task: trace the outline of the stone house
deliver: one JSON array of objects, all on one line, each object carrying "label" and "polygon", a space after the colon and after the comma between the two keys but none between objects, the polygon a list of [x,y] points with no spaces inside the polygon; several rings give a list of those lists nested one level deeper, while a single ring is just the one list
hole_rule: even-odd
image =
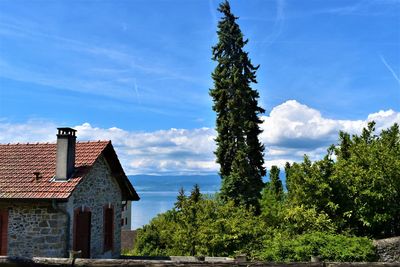
[{"label": "stone house", "polygon": [[57,143],[13,144],[0,145],[0,255],[31,257],[67,257],[70,251],[81,251],[81,258],[110,258],[119,256],[121,249],[121,214],[124,207],[130,201],[138,201],[139,197],[125,174],[114,149],[110,141],[76,142],[76,130],[69,128],[58,128]]}]

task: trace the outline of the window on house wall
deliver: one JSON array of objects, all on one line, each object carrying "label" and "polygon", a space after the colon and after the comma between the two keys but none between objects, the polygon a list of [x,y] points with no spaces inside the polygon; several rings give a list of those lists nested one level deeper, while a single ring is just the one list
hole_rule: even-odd
[{"label": "window on house wall", "polygon": [[108,204],[104,209],[104,251],[108,251],[113,249],[113,233],[114,215],[114,210],[112,206],[108,206]]}]

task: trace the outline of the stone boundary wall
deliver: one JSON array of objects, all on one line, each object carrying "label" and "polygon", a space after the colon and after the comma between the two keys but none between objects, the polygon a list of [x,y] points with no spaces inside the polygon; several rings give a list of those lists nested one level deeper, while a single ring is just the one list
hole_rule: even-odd
[{"label": "stone boundary wall", "polygon": [[395,263],[373,262],[335,263],[337,262],[323,262],[313,263],[309,262],[301,263],[275,263],[253,262],[240,262],[232,261],[210,262],[193,261],[191,262],[176,261],[160,260],[134,260],[112,259],[107,260],[103,259],[77,259],[75,260],[63,258],[32,258],[30,259],[16,258],[4,256],[0,256],[0,267],[27,267],[34,266],[48,267],[53,266],[62,267],[79,266],[98,267],[102,266],[107,267],[127,266],[146,267],[168,267],[177,266],[181,267],[188,266],[194,267],[198,266],[207,267],[229,267],[227,266],[240,267],[254,266],[263,267],[303,267],[307,266],[312,267],[387,267],[396,267],[400,266],[400,262]]},{"label": "stone boundary wall", "polygon": [[122,229],[121,232],[121,250],[124,251],[128,251],[133,250],[135,241],[137,235],[136,230],[126,230]]},{"label": "stone boundary wall", "polygon": [[379,257],[379,261],[386,262],[400,262],[400,237],[392,237],[394,238],[389,238],[377,240],[374,240],[373,243],[376,248],[377,253]]}]

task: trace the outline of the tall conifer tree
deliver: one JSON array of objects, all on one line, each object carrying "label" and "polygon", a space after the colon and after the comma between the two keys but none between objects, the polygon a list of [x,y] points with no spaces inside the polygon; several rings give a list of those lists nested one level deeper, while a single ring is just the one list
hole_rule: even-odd
[{"label": "tall conifer tree", "polygon": [[273,165],[271,168],[269,175],[270,177],[270,185],[269,185],[272,192],[277,200],[282,200],[283,194],[283,186],[279,176],[280,170],[277,166]]},{"label": "tall conifer tree", "polygon": [[218,43],[212,48],[213,58],[217,65],[212,75],[215,87],[209,91],[214,103],[213,110],[217,113],[216,128],[218,134],[216,139],[217,147],[216,151],[217,161],[220,165],[220,175],[222,179],[221,197],[226,200],[232,199],[238,204],[257,206],[263,186],[262,177],[266,174],[263,156],[264,146],[260,143],[258,136],[262,131],[259,126],[262,122],[258,116],[265,112],[258,104],[259,93],[250,87],[251,83],[256,83],[256,72],[259,66],[254,66],[249,58],[248,53],[243,50],[248,41],[244,39],[235,16],[231,13],[229,1],[221,3],[218,10],[224,15],[218,24]]}]

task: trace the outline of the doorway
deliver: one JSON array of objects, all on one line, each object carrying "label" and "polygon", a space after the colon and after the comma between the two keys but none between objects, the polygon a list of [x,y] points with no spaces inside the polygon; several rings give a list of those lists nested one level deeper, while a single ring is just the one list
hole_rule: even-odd
[{"label": "doorway", "polygon": [[91,234],[90,236],[91,230],[91,212],[88,210],[83,210],[79,208],[79,209],[75,211],[74,216],[74,240],[73,249],[76,251],[81,251],[81,258],[90,258],[90,240]]},{"label": "doorway", "polygon": [[0,254],[1,256],[5,256],[7,255],[7,251],[8,223],[8,210],[0,210]]}]

